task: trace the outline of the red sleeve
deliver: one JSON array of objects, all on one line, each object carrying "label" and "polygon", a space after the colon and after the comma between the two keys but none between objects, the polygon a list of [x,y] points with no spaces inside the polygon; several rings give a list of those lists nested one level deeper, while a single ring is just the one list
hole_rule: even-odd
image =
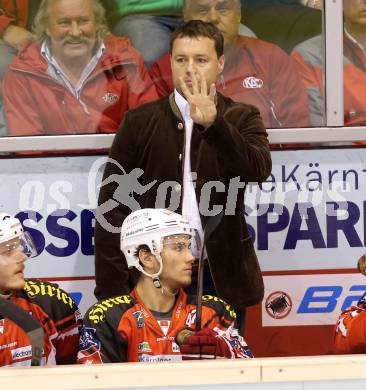
[{"label": "red sleeve", "polygon": [[335,352],[339,354],[343,354],[366,353],[366,311],[355,307],[342,313],[339,318],[335,332]]},{"label": "red sleeve", "polygon": [[279,120],[284,128],[299,127],[308,127],[310,122],[309,113],[309,106],[307,94],[304,83],[296,68],[295,64],[289,56],[279,48],[273,45],[271,58],[275,58],[270,68],[271,75],[269,79],[271,80],[272,99],[275,104],[274,108]]},{"label": "red sleeve", "polygon": [[150,70],[150,75],[152,80],[155,85],[159,97],[165,96],[170,94],[174,89],[172,78],[171,66],[170,61],[170,56],[169,53],[153,64]]},{"label": "red sleeve", "polygon": [[295,51],[291,55],[296,65],[297,71],[301,76],[304,84],[307,90],[310,112],[310,120],[312,126],[320,126],[324,124],[323,111],[323,74],[322,68],[316,66],[311,63],[311,57],[307,62],[299,52]]},{"label": "red sleeve", "polygon": [[80,315],[77,310],[62,319],[54,323],[58,332],[58,335],[56,339],[53,343],[56,349],[56,362],[59,366],[59,364],[72,364],[76,363],[77,359],[77,355],[79,347],[79,329],[82,325],[81,318],[78,318]]},{"label": "red sleeve", "polygon": [[142,104],[150,102],[158,99],[158,95],[155,87],[150,77],[143,60],[140,54],[135,50],[131,48],[134,52],[136,59],[137,66],[136,71],[131,73],[128,77],[129,89],[129,93],[128,108],[131,109],[136,107]]},{"label": "red sleeve", "polygon": [[28,19],[28,0],[0,0],[0,37],[2,37],[6,29],[9,25],[13,23],[22,28],[26,28]]},{"label": "red sleeve", "polygon": [[14,136],[25,135],[43,135],[43,127],[38,114],[36,103],[32,94],[32,89],[30,83],[30,77],[11,70],[9,70],[6,74],[3,81],[3,92],[5,113],[7,125],[10,135]]},{"label": "red sleeve", "polygon": [[9,17],[5,15],[3,10],[1,8],[0,10],[0,37],[2,37],[5,31],[11,23],[12,21]]},{"label": "red sleeve", "polygon": [[322,87],[323,82],[322,81],[322,68],[316,68],[312,66],[304,60],[300,53],[294,52],[290,55],[295,62],[297,69],[298,73],[300,74],[303,79],[304,83],[306,87]]}]

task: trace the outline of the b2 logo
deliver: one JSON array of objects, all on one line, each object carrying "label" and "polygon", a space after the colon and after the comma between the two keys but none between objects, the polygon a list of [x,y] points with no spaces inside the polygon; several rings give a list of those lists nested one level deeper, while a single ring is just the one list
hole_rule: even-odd
[{"label": "b2 logo", "polygon": [[[330,313],[334,311],[336,307],[344,289],[342,286],[337,285],[335,286],[312,286],[307,289],[296,313],[304,314],[305,313]],[[346,296],[342,304],[340,311],[344,310],[351,306],[356,304],[366,291],[366,285],[354,285],[349,288],[348,292],[359,292],[359,294],[351,294]]]}]

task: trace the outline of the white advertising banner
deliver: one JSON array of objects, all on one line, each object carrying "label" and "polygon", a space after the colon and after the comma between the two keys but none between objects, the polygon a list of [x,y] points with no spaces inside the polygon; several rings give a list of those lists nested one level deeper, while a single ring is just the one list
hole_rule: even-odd
[{"label": "white advertising banner", "polygon": [[251,231],[255,238],[255,245],[263,271],[338,269],[355,268],[357,259],[363,254],[366,240],[366,149],[335,149],[292,151],[281,151],[272,153],[273,167],[272,174],[265,184],[261,184],[262,192],[256,185],[247,189],[246,203],[248,216],[247,221],[252,227]]},{"label": "white advertising banner", "polygon": [[262,326],[269,326],[326,325],[335,325],[340,312],[353,305],[356,305],[361,296],[366,292],[366,278],[360,274],[320,274],[316,275],[299,275],[265,276],[265,296],[262,302]]},{"label": "white advertising banner", "polygon": [[[266,294],[262,310],[264,326],[315,324],[331,324],[346,300],[352,295],[360,295],[366,282],[359,276],[349,274],[350,269],[355,269],[357,259],[363,254],[366,240],[365,226],[366,218],[366,148],[336,149],[287,151],[272,152],[273,168],[271,177],[261,186],[248,186],[246,201],[247,219],[262,269],[265,275]],[[92,293],[94,286],[94,215],[100,183],[106,157],[97,156],[47,157],[1,157],[1,189],[0,208],[18,216],[35,240],[40,254],[37,258],[27,261],[26,276],[42,278],[56,281],[74,296],[83,311],[95,300]],[[267,307],[281,292],[286,294],[291,301],[291,309],[281,320],[271,315],[271,307]],[[318,306],[324,308],[330,305],[325,312],[310,310]],[[323,274],[311,275],[312,270],[322,270]],[[315,299],[322,295],[326,297],[323,301]],[[364,286],[356,290],[351,290],[355,286]]]}]

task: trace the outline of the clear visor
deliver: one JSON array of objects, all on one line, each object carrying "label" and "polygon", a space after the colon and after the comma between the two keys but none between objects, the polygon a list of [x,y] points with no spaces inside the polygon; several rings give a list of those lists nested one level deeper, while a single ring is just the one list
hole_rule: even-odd
[{"label": "clear visor", "polygon": [[28,258],[32,258],[37,256],[38,254],[35,244],[32,237],[28,232],[24,232],[20,237],[20,249]]},{"label": "clear visor", "polygon": [[29,258],[37,257],[38,253],[35,244],[31,236],[28,232],[24,232],[18,237],[8,241],[0,245],[0,254],[3,258],[7,256],[11,256],[14,251],[20,251],[25,254]]},{"label": "clear visor", "polygon": [[200,242],[198,233],[194,232],[193,236],[186,234],[182,234],[167,236],[162,239],[163,247],[167,247],[174,250],[181,251],[185,249],[189,249],[192,253],[193,257],[198,258],[200,247]]}]

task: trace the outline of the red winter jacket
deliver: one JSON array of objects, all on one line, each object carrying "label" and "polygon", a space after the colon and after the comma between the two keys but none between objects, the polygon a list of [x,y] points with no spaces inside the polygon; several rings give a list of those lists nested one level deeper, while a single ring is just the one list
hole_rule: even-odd
[{"label": "red winter jacket", "polygon": [[20,27],[26,28],[28,19],[28,8],[29,0],[0,0],[0,37],[2,37],[5,30],[10,24],[14,24]]},{"label": "red winter jacket", "polygon": [[[236,47],[230,56],[231,60],[225,64],[224,70],[217,83],[217,90],[235,101],[255,105],[259,109],[266,128],[291,127],[305,127],[309,125],[308,101],[305,88],[292,60],[283,50],[272,44],[255,38],[245,37],[240,37]],[[154,64],[149,73],[156,86],[159,96],[168,95],[173,89],[170,61],[170,55],[167,54]]]},{"label": "red winter jacket", "polygon": [[[358,45],[352,41],[344,34],[344,93],[344,120],[345,126],[358,126],[366,124],[366,102],[365,98],[366,78],[366,55]],[[323,73],[324,65],[322,36],[317,36],[302,43],[295,48],[292,56],[297,64],[298,70],[303,78],[308,91],[311,112],[312,126],[323,125],[324,121],[322,111],[324,91],[323,84]]]},{"label": "red winter jacket", "polygon": [[155,100],[158,96],[140,55],[130,44],[127,38],[118,38],[111,35],[105,40],[106,50],[98,64],[86,81],[81,91],[80,98],[84,105],[76,99],[69,89],[52,78],[48,73],[48,64],[40,52],[40,45],[35,43],[30,44],[20,51],[10,68],[4,79],[3,88],[6,118],[10,135],[74,134],[97,133],[111,133],[116,132],[126,111],[141,104]]}]

